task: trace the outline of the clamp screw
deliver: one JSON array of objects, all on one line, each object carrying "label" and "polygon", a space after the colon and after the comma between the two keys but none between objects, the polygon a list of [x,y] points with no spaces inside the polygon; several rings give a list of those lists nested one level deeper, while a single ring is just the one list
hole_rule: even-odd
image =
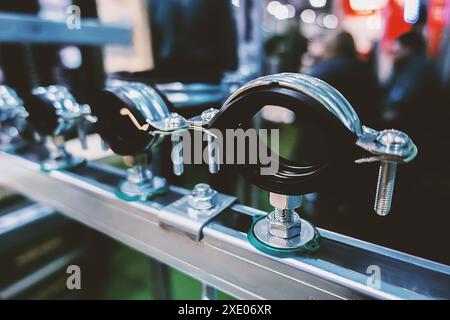
[{"label": "clamp screw", "polygon": [[204,111],[201,115],[202,120],[209,122],[219,111],[219,110],[214,108],[210,108],[210,109]]},{"label": "clamp screw", "polygon": [[211,188],[208,184],[202,183],[195,185],[193,192],[193,196],[200,197],[204,197],[209,195],[213,192]]},{"label": "clamp screw", "polygon": [[[208,165],[210,173],[213,174],[218,173],[220,169],[219,158],[219,149],[216,142],[216,138],[209,134],[208,135]],[[220,110],[213,108],[209,108],[211,109],[206,110],[201,114],[201,118],[204,123],[209,123]]]},{"label": "clamp screw", "polygon": [[[171,138],[172,142],[172,153],[173,171],[176,176],[181,176],[184,172],[184,164],[183,153],[182,138],[178,133],[174,133]],[[167,130],[175,130],[180,128],[186,124],[186,120],[183,117],[176,113],[171,113],[167,120]]]},{"label": "clamp screw", "polygon": [[215,206],[215,197],[217,193],[216,191],[212,189],[209,185],[204,183],[200,183],[195,186],[190,197],[188,201],[189,205],[194,209],[202,211],[210,209]]},{"label": "clamp screw", "polygon": [[172,130],[177,129],[184,125],[185,125],[185,120],[183,117],[176,113],[171,113],[167,121],[168,130]]},{"label": "clamp screw", "polygon": [[[396,161],[382,160],[380,164],[375,201],[374,209],[377,214],[381,216],[385,216],[390,212],[394,189],[397,165]],[[378,143],[391,150],[398,150],[407,147],[411,142],[410,138],[407,135],[400,131],[394,130],[386,130],[381,132],[377,139]]]}]

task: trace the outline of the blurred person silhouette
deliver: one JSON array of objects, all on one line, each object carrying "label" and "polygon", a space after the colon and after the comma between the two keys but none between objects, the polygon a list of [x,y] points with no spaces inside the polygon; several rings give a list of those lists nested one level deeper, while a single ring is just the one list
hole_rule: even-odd
[{"label": "blurred person silhouette", "polygon": [[[448,207],[448,197],[450,190],[450,174],[446,160],[449,154],[448,143],[450,136],[447,128],[449,116],[448,103],[444,97],[444,92],[435,63],[426,56],[426,41],[420,32],[413,30],[398,37],[389,50],[394,62],[392,74],[387,86],[383,115],[384,127],[392,127],[407,132],[418,147],[418,156],[413,162],[402,167],[397,176],[399,182],[396,186],[396,199],[398,219],[409,219],[408,228],[415,230],[421,230],[421,237],[427,239],[426,243],[415,243],[416,255],[429,256],[434,259],[443,259],[442,253],[428,244],[435,243],[448,243],[448,227],[449,219],[447,213],[441,209]],[[408,237],[404,237],[404,241],[409,241]]]},{"label": "blurred person silhouette", "polygon": [[440,64],[441,68],[439,68],[441,75],[441,79],[445,88],[446,98],[448,102],[450,99],[450,27],[444,33],[442,42],[441,51],[439,59]]},{"label": "blurred person silhouette", "polygon": [[[426,45],[425,40],[421,34],[415,31],[411,31],[402,35],[395,41],[390,49],[390,53],[393,58],[393,69],[391,77],[386,88],[386,95],[383,113],[383,121],[385,126],[392,127],[405,131],[415,140],[422,154],[427,155],[434,153],[437,140],[440,136],[440,124],[445,126],[445,123],[441,123],[444,119],[448,112],[442,105],[443,93],[438,72],[435,64],[426,55]],[[422,155],[421,160],[425,160]]]},{"label": "blurred person silhouette", "polygon": [[326,82],[334,87],[344,95],[354,108],[361,120],[363,124],[376,128],[379,124],[379,115],[381,107],[381,92],[375,75],[372,71],[369,65],[358,58],[354,41],[352,35],[347,32],[343,31],[335,35],[331,36],[327,40],[325,53],[322,61],[312,68],[310,75],[318,78]]},{"label": "blurred person silhouette", "polygon": [[307,51],[308,45],[308,41],[301,33],[299,25],[295,19],[294,19],[288,27],[287,31],[281,34],[276,34],[269,38],[265,44],[265,51],[267,56],[277,57],[278,67],[276,72],[300,72],[301,66],[301,61],[303,56]]},{"label": "blurred person silhouette", "polygon": [[238,66],[238,38],[232,3],[227,0],[148,0],[148,5],[154,66],[153,70],[145,70],[137,72],[119,72],[114,75],[121,79],[140,81],[149,81],[153,83],[182,82],[187,83],[219,83],[222,79],[225,72],[237,70]]},{"label": "blurred person silhouette", "polygon": [[222,78],[224,72],[236,70],[238,66],[237,35],[235,22],[231,2],[227,0],[163,0],[149,0],[150,7],[152,42],[155,66],[150,75],[159,78],[163,81],[180,81],[189,82],[194,81],[219,82]]}]

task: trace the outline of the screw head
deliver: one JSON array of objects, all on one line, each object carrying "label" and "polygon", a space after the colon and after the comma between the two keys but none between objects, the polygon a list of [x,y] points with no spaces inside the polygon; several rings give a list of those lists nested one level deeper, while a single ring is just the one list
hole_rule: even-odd
[{"label": "screw head", "polygon": [[171,113],[167,120],[167,124],[168,130],[174,130],[179,128],[185,125],[186,123],[185,119],[183,117],[176,113]]},{"label": "screw head", "polygon": [[211,195],[213,192],[213,190],[208,184],[204,183],[200,183],[195,186],[193,190],[192,195],[198,197],[203,197]]},{"label": "screw head", "polygon": [[203,121],[209,121],[220,111],[217,109],[211,108],[207,110],[203,112],[202,111],[201,117]]},{"label": "screw head", "polygon": [[391,150],[396,151],[402,149],[409,148],[411,144],[411,140],[408,135],[402,132],[397,130],[392,129],[390,130],[385,130],[381,132],[380,133],[377,138],[377,142],[384,146],[387,150]]},{"label": "screw head", "polygon": [[199,210],[208,210],[215,206],[215,197],[217,192],[211,188],[208,184],[202,183],[196,185],[193,190],[191,195],[187,203],[194,209]]}]

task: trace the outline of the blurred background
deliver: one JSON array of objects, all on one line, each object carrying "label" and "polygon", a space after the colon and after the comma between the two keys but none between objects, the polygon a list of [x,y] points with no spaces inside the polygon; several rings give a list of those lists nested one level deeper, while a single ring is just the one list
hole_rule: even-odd
[{"label": "blurred background", "polygon": [[[230,89],[262,75],[283,72],[300,72],[320,78],[335,87],[348,99],[359,115],[363,124],[376,129],[395,128],[407,132],[419,147],[418,161],[399,169],[392,212],[388,217],[377,217],[372,211],[378,169],[376,165],[356,166],[346,181],[333,181],[320,192],[308,195],[301,214],[317,226],[443,263],[450,264],[448,251],[450,218],[447,199],[450,195],[449,149],[450,67],[450,0],[107,0],[26,0],[16,1],[0,0],[0,83],[13,87],[24,98],[34,87],[55,84],[66,85],[79,102],[89,104],[106,83],[113,79],[134,80],[160,84],[170,101],[185,115],[193,115],[207,107],[219,107],[230,92],[203,90],[193,94],[173,89],[188,84],[216,85],[226,83]],[[0,298],[55,298],[59,299],[86,298],[148,299],[155,298],[196,299],[200,297],[201,285],[195,281],[54,212],[38,217],[11,217],[10,213],[31,203],[7,190],[1,189],[0,220]],[[291,111],[275,106],[266,106],[255,120],[260,128],[281,128],[280,154],[286,158],[310,160],[321,153],[326,146],[321,137]],[[101,45],[91,41],[70,41],[77,31],[67,28],[66,32],[41,34],[38,42],[29,40],[38,29],[22,29],[30,15],[38,21],[37,27],[50,22],[66,23],[68,18],[77,13],[73,8],[80,8],[80,19],[93,19],[101,24],[115,24],[131,27],[133,31],[132,45],[104,45],[114,34],[105,36]],[[170,145],[154,156],[153,170],[175,184],[190,188],[200,180],[210,183],[220,191],[238,196],[243,203],[265,210],[270,210],[265,192],[248,185],[239,177],[211,177],[203,167],[189,167],[182,178],[175,177],[165,165],[164,157]],[[78,292],[68,292],[65,287],[66,275],[62,267],[69,261],[78,261],[87,277],[85,288]],[[163,268],[171,292],[161,292],[153,275]],[[121,158],[110,155],[97,160],[118,166],[122,164]]]}]

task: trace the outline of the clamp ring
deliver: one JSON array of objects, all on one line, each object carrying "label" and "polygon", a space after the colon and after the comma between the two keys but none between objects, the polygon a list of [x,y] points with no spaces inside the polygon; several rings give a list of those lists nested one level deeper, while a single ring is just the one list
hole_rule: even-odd
[{"label": "clamp ring", "polygon": [[253,164],[235,165],[240,173],[250,182],[265,190],[279,194],[298,195],[317,191],[320,186],[324,185],[340,170],[336,170],[337,166],[351,162],[359,155],[355,143],[360,135],[364,133],[358,117],[349,103],[338,91],[322,81],[308,76],[295,74],[279,74],[261,78],[251,82],[239,90],[228,99],[219,112],[210,123],[209,127],[221,130],[243,128],[247,127],[254,115],[267,105],[274,105],[286,108],[303,116],[315,124],[324,132],[328,133],[330,157],[320,163],[306,164],[295,163],[281,157],[271,160],[278,161],[278,170],[262,175],[260,170],[264,167],[259,163]]}]

